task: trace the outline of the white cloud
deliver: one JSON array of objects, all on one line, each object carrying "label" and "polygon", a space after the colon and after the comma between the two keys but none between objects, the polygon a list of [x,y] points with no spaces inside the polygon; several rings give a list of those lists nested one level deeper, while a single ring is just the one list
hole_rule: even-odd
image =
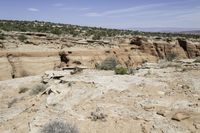
[{"label": "white cloud", "polygon": [[156,7],[163,6],[163,4],[148,4],[150,5],[135,6],[128,8],[119,9],[115,10],[111,10],[99,13],[95,12],[93,12],[85,14],[87,16],[93,16],[91,17],[98,16],[110,16],[120,14],[125,14],[129,13],[129,14],[134,12],[138,12],[144,10],[151,9]]},{"label": "white cloud", "polygon": [[78,11],[86,11],[90,9],[88,8],[84,8],[70,7],[63,7],[65,8],[61,8],[61,10],[65,10]]},{"label": "white cloud", "polygon": [[28,8],[28,11],[33,12],[38,12],[40,10],[36,8]]},{"label": "white cloud", "polygon": [[176,4],[175,2],[175,6],[167,9],[165,8],[169,6],[169,5],[173,5],[174,3],[163,3],[159,4],[150,4],[139,6],[133,6],[129,8],[126,8],[114,10],[110,10],[102,12],[89,12],[85,14],[84,15],[84,16],[93,17],[103,17],[118,18],[122,18],[135,19],[134,22],[136,22],[136,20],[140,20],[140,22],[145,21],[154,21],[155,24],[158,21],[162,21],[163,24],[165,22],[163,21],[171,20],[176,21],[173,23],[179,23],[183,21],[187,21],[191,20],[196,22],[200,22],[200,7],[198,6],[197,6],[193,8],[187,8],[180,6],[176,6]]}]

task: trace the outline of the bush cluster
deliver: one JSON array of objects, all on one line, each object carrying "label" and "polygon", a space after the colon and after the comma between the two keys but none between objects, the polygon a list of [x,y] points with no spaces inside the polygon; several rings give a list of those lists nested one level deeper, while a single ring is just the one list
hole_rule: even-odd
[{"label": "bush cluster", "polygon": [[128,69],[123,67],[116,67],[115,70],[115,74],[119,75],[123,75],[128,74]]},{"label": "bush cluster", "polygon": [[104,60],[101,64],[96,64],[96,66],[94,66],[98,69],[105,70],[114,70],[115,68],[118,64],[117,60],[115,58],[111,57],[112,58],[108,58]]},{"label": "bush cluster", "polygon": [[21,42],[25,42],[27,39],[27,37],[26,36],[22,34],[23,35],[19,35],[18,38]]},{"label": "bush cluster", "polygon": [[74,37],[78,36],[85,37],[91,37],[95,40],[98,40],[105,37],[125,36],[128,35],[138,35],[153,36],[157,36],[158,38],[163,37],[167,37],[169,38],[174,37],[178,37],[191,38],[198,39],[199,37],[199,35],[188,34],[172,33],[165,33],[153,32],[155,33],[147,32],[142,32],[130,30],[111,29],[98,27],[93,27],[81,26],[66,24],[53,23],[40,21],[18,21],[4,20],[0,20],[0,29],[6,31],[11,31],[30,32],[35,32],[50,33],[58,35],[63,34],[65,34],[70,35]]},{"label": "bush cluster", "polygon": [[0,40],[5,40],[5,35],[2,33],[0,33]]},{"label": "bush cluster", "polygon": [[79,133],[79,132],[76,126],[60,121],[53,121],[47,124],[42,128],[41,133]]},{"label": "bush cluster", "polygon": [[37,85],[33,86],[32,90],[30,91],[30,95],[36,95],[40,93],[41,92],[45,91],[47,87],[48,86],[43,84],[39,83],[41,84],[35,84]]}]

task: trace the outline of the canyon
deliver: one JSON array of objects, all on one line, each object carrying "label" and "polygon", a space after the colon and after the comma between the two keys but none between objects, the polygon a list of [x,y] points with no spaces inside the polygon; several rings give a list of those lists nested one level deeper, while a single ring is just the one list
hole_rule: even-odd
[{"label": "canyon", "polygon": [[[38,75],[48,70],[53,70],[60,67],[73,67],[80,66],[90,68],[95,68],[95,64],[99,63],[109,57],[115,57],[121,65],[127,67],[135,67],[145,62],[156,62],[159,60],[174,58],[179,59],[188,59],[195,58],[200,56],[200,43],[198,39],[188,39],[176,38],[158,37],[154,36],[150,37],[142,36],[111,37],[100,40],[95,40],[75,37],[71,37],[63,35],[60,36],[52,34],[45,33],[23,32],[4,32],[6,39],[0,41],[0,80],[3,80],[28,76]],[[20,35],[24,35],[27,39],[24,41],[20,41],[19,38]]]}]

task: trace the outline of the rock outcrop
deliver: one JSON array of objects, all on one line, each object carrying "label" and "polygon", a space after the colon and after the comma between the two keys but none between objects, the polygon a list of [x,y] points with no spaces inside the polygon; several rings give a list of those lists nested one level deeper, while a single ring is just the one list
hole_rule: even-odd
[{"label": "rock outcrop", "polygon": [[200,43],[198,42],[192,42],[182,39],[178,39],[171,42],[166,41],[162,40],[156,41],[158,40],[155,40],[151,41],[146,38],[139,37],[132,39],[130,42],[131,45],[135,45],[136,46],[135,49],[138,49],[145,53],[149,53],[149,54],[157,57],[161,59],[165,59],[169,57],[171,54],[175,54],[178,58],[194,58],[200,56]]},{"label": "rock outcrop", "polygon": [[39,33],[23,33],[26,36],[27,40],[23,42],[19,41],[17,37],[23,34],[19,32],[5,32],[4,34],[7,36],[5,40],[1,41],[1,47],[3,46],[0,51],[0,70],[1,74],[0,76],[0,80],[22,77],[30,75],[36,75],[41,73],[47,70],[51,70],[63,67],[68,67],[85,66],[89,68],[94,68],[96,63],[100,63],[109,57],[113,57],[117,59],[120,64],[125,67],[134,67],[140,65],[146,61],[151,62],[155,62],[161,59],[165,59],[170,60],[174,58],[194,58],[200,55],[200,44],[198,41],[194,41],[181,39],[157,38],[141,36],[139,37],[136,36],[128,37],[118,37],[108,38],[103,40],[97,41],[81,38],[74,38],[66,36],[56,36],[51,34]]}]

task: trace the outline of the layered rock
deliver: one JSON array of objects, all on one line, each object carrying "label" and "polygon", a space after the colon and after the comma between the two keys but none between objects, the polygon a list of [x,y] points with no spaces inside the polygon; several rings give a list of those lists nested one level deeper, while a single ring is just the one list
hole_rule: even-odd
[{"label": "layered rock", "polygon": [[200,43],[196,42],[198,43],[191,42],[181,39],[175,40],[171,42],[167,41],[159,40],[158,42],[157,40],[149,41],[149,40],[145,38],[138,37],[133,39],[130,42],[131,45],[133,45],[137,46],[137,49],[139,49],[143,52],[145,53],[149,53],[149,54],[157,57],[161,59],[165,59],[172,54],[175,54],[177,57],[182,58],[194,58],[200,56],[200,51],[199,46],[200,48]]},{"label": "layered rock", "polygon": [[129,37],[121,37],[107,38],[103,40],[97,41],[81,38],[75,38],[64,36],[57,36],[49,34],[42,33],[22,33],[26,36],[27,40],[23,42],[18,40],[18,36],[22,34],[18,32],[9,32],[5,34],[7,39],[1,41],[0,62],[0,66],[1,70],[0,80],[22,77],[24,76],[41,74],[43,72],[47,70],[51,70],[55,68],[68,67],[85,66],[89,68],[94,68],[96,63],[100,63],[107,58],[112,57],[116,58],[121,65],[125,67],[134,67],[143,63],[147,61],[152,62],[158,61],[160,59],[166,59],[174,57],[183,58],[194,58],[200,55],[200,44],[198,41],[194,42],[181,39],[157,38],[140,36],[140,37],[135,36]]}]

